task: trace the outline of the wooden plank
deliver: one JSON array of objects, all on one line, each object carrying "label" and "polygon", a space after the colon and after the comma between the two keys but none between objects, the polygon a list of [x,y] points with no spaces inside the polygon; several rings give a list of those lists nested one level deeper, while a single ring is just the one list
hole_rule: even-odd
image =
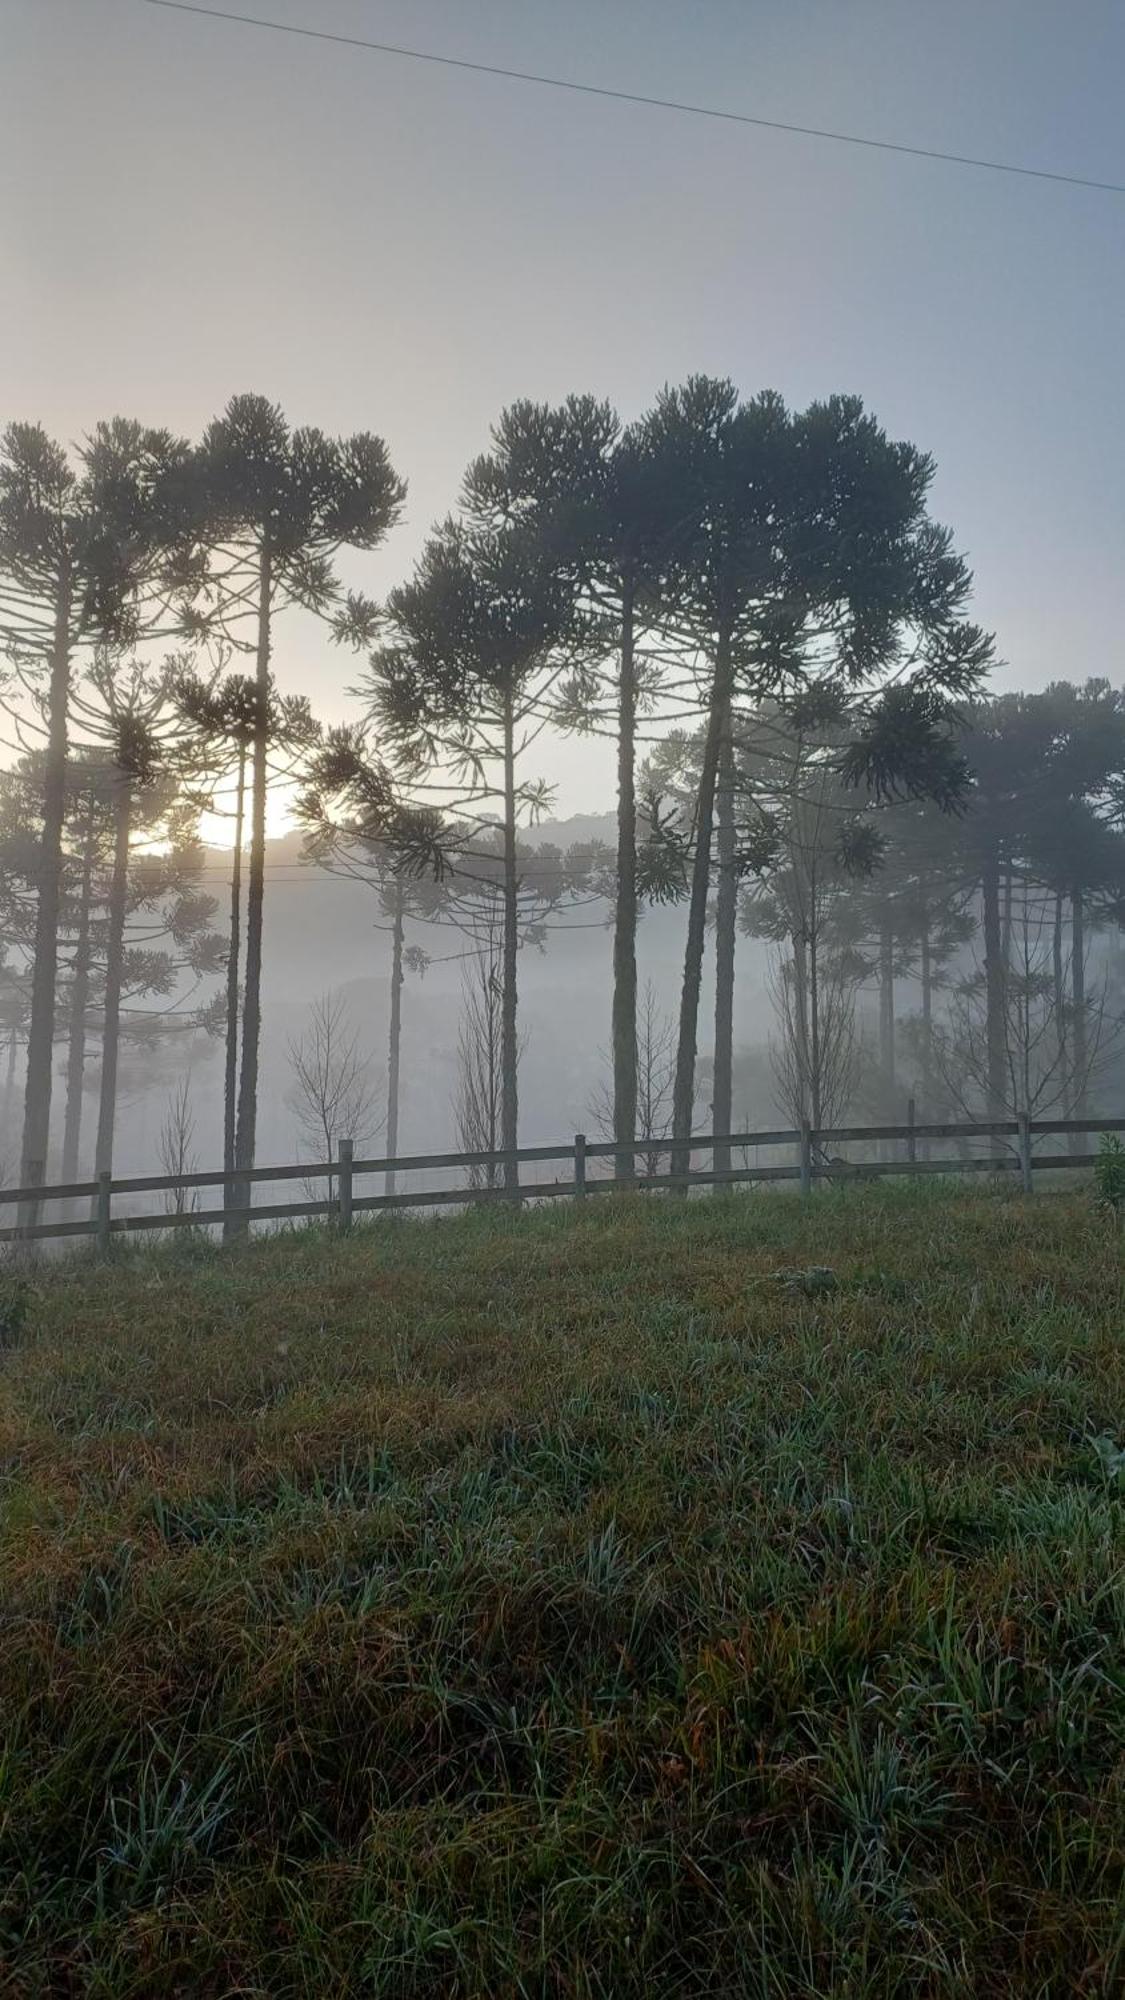
[{"label": "wooden plank", "polygon": [[[573,1154],[573,1141],[517,1149],[511,1152],[430,1154],[389,1158],[353,1160],[353,1175],[381,1174],[389,1172],[436,1170],[461,1166],[483,1166],[567,1158]],[[215,1172],[198,1171],[177,1176],[136,1176],[113,1180],[113,1193],[159,1192],[177,1187],[199,1187],[248,1181],[252,1183],[301,1179],[322,1179],[336,1172],[335,1163],[314,1163],[257,1168],[244,1172],[219,1170]],[[95,1183],[86,1192],[96,1192]]]},{"label": "wooden plank", "polygon": [[[110,1223],[110,1236],[121,1236],[132,1230],[188,1230],[224,1221],[229,1216],[245,1216],[245,1208],[196,1208],[192,1214],[153,1214],[149,1216],[115,1216]],[[18,1244],[52,1236],[96,1236],[98,1229],[96,1222],[35,1222],[25,1229],[0,1230],[0,1244]],[[249,1208],[250,1222],[273,1222],[284,1216],[325,1216],[337,1210],[334,1202],[281,1202],[269,1208]]]},{"label": "wooden plank", "polygon": [[[502,1187],[434,1190],[402,1194],[358,1197],[353,1198],[353,1212],[392,1209],[408,1210],[416,1208],[456,1205],[470,1206],[575,1195],[574,1180],[563,1181],[526,1185],[511,1189]],[[590,1192],[604,1183],[591,1181],[586,1184]]]},{"label": "wooden plank", "polygon": [[[323,1178],[336,1171],[335,1165],[318,1162],[255,1168],[249,1171],[195,1170],[177,1175],[134,1175],[112,1179],[112,1194],[157,1193],[183,1188],[200,1188],[234,1184],[248,1179],[252,1184]],[[512,1152],[431,1154],[353,1161],[353,1174],[379,1174],[389,1171],[419,1171],[530,1162],[572,1158],[573,1140],[563,1143],[521,1148]],[[19,1189],[0,1189],[0,1204],[15,1204],[24,1200],[94,1199],[98,1191],[97,1180]],[[718,1142],[738,1147],[796,1144],[799,1134],[790,1130],[734,1135]],[[674,1142],[639,1140],[628,1149],[635,1154],[671,1152]],[[586,1157],[611,1157],[621,1149],[612,1142],[589,1142]],[[715,1142],[710,1137],[696,1136],[690,1142],[691,1150],[709,1150]]]},{"label": "wooden plank", "polygon": [[1088,1133],[1114,1132],[1125,1131],[1125,1118],[1101,1118],[1077,1120],[1033,1120],[1031,1128],[1033,1137],[1040,1135],[1082,1135]]},{"label": "wooden plank", "polygon": [[98,1182],[93,1181],[15,1189],[0,1189],[0,1204],[14,1204],[24,1201],[46,1202],[52,1200],[77,1199],[94,1199],[98,1190]]},{"label": "wooden plank", "polygon": [[703,1185],[798,1179],[800,1170],[797,1166],[757,1166],[717,1171],[697,1170],[679,1174],[639,1175],[629,1182],[618,1182],[611,1177],[587,1181],[588,1192],[626,1193],[636,1188],[659,1190],[678,1189],[686,1184]]},{"label": "wooden plank", "polygon": [[[190,1227],[220,1225],[232,1214],[255,1221],[335,1213],[336,1204],[327,1200],[296,1204],[263,1205],[250,1210],[218,1208],[191,1212],[158,1212],[133,1216],[113,1216],[109,1233],[115,1235],[137,1231],[170,1230]],[[0,1243],[49,1238],[97,1234],[97,1225],[94,1221],[38,1224],[27,1228],[14,1227],[0,1231]]]},{"label": "wooden plank", "polygon": [[[1015,1137],[1018,1129],[1016,1121],[968,1121],[958,1124],[916,1124],[913,1128],[914,1138],[943,1138],[953,1140],[969,1137],[1008,1136]],[[814,1143],[906,1139],[910,1136],[910,1127],[906,1125],[873,1125],[865,1126],[822,1128],[812,1134]]]},{"label": "wooden plank", "polygon": [[[112,1186],[113,1194],[174,1191],[181,1188],[231,1185],[246,1181],[257,1183],[324,1178],[336,1171],[334,1164],[315,1163],[258,1168],[244,1172],[235,1170],[195,1171],[174,1176],[132,1176],[114,1180]],[[240,1214],[245,1211],[239,1209],[231,1212]]]},{"label": "wooden plank", "polygon": [[565,1142],[513,1149],[507,1151],[454,1153],[402,1156],[392,1159],[367,1159],[353,1161],[353,1173],[365,1175],[388,1172],[439,1170],[462,1166],[503,1166],[507,1164],[572,1158],[573,1140]]},{"label": "wooden plank", "polygon": [[[251,1210],[219,1208],[180,1213],[160,1213],[112,1218],[111,1233],[220,1225],[232,1215],[254,1222],[336,1214],[337,1202],[323,1200],[312,1202],[254,1206]],[[455,1189],[353,1198],[352,1211],[414,1208],[460,1204],[466,1206],[493,1201],[528,1200],[573,1195],[576,1189],[572,1180],[523,1186],[518,1189]],[[25,1229],[16,1227],[0,1231],[0,1243],[76,1235],[95,1235],[96,1223],[88,1222],[48,1223]],[[590,1187],[613,1185],[591,1182]]]},{"label": "wooden plank", "polygon": [[96,1232],[96,1224],[90,1220],[80,1221],[64,1221],[12,1226],[0,1229],[0,1243],[19,1243],[47,1239],[86,1235],[93,1236]]},{"label": "wooden plank", "polygon": [[586,1150],[588,1158],[615,1156],[618,1152],[630,1152],[634,1154],[669,1154],[683,1144],[687,1149],[709,1151],[716,1145],[740,1148],[786,1144],[798,1145],[800,1134],[794,1129],[785,1129],[714,1136],[710,1135],[697,1135],[684,1142],[677,1142],[670,1138],[658,1139],[644,1139],[620,1145],[613,1141],[588,1142]]},{"label": "wooden plank", "polygon": [[1009,1156],[988,1157],[966,1160],[919,1160],[911,1164],[905,1161],[842,1162],[837,1165],[817,1164],[814,1178],[825,1183],[889,1176],[907,1178],[929,1174],[955,1177],[965,1173],[1003,1173],[1019,1170],[1019,1159],[1014,1154]]},{"label": "wooden plank", "polygon": [[194,1212],[164,1213],[117,1218],[112,1221],[112,1233],[161,1229],[170,1229],[220,1224],[233,1215],[252,1222],[318,1215],[335,1214],[335,1201],[322,1200],[295,1204],[274,1204],[251,1208],[199,1210]]}]

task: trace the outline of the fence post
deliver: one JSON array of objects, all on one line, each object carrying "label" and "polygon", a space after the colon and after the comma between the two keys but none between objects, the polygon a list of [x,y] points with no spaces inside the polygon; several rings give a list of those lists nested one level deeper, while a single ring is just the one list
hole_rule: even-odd
[{"label": "fence post", "polygon": [[907,1158],[909,1165],[913,1166],[917,1158],[916,1142],[914,1129],[916,1121],[916,1110],[915,1099],[912,1094],[908,1099],[907,1110]]},{"label": "fence post", "polygon": [[812,1188],[812,1147],[811,1132],[808,1122],[803,1120],[800,1129],[800,1191],[802,1196],[809,1196]]},{"label": "fence post", "polygon": [[[42,1204],[33,1194],[31,1199],[20,1204],[17,1213],[17,1223],[21,1228],[28,1229],[39,1223],[42,1218]],[[38,1190],[45,1182],[45,1163],[40,1161],[29,1162],[27,1187]]]},{"label": "fence post", "polygon": [[103,1259],[108,1257],[110,1249],[112,1177],[110,1171],[101,1171],[97,1177],[97,1192],[95,1200],[95,1220],[96,1254]]},{"label": "fence post", "polygon": [[353,1159],[354,1143],[351,1138],[342,1138],[339,1143],[338,1174],[338,1226],[341,1233],[348,1233],[352,1225],[353,1199]]},{"label": "fence post", "polygon": [[1022,1189],[1024,1194],[1029,1195],[1033,1192],[1032,1165],[1031,1123],[1028,1111],[1022,1111],[1017,1114],[1018,1136],[1018,1150]]},{"label": "fence post", "polygon": [[586,1135],[579,1133],[574,1136],[574,1169],[573,1173],[575,1197],[580,1199],[586,1196]]}]

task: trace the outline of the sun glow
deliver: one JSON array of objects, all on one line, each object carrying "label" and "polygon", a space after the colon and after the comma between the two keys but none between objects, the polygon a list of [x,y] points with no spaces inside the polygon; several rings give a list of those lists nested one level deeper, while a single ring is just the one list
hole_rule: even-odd
[{"label": "sun glow", "polygon": [[[229,794],[216,794],[216,807],[200,814],[199,827],[200,837],[206,846],[231,851],[235,843],[235,797],[233,791]],[[269,789],[266,805],[266,839],[277,839],[293,831],[296,821],[292,810],[296,787],[291,784],[277,784]],[[249,801],[248,797],[243,843],[249,842]]]}]

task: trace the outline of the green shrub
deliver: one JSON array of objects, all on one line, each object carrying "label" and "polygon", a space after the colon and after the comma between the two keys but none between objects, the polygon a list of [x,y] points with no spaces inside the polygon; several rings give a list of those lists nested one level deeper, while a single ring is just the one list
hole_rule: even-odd
[{"label": "green shrub", "polygon": [[1095,1164],[1095,1182],[1099,1204],[1119,1216],[1125,1208],[1125,1146],[1116,1134],[1102,1134],[1098,1158]]}]

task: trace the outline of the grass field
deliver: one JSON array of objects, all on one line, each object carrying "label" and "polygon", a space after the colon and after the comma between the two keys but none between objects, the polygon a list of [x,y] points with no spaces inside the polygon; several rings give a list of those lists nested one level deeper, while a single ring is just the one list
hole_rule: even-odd
[{"label": "grass field", "polygon": [[[1125,1303],[1118,1232],[1083,1193],[1047,1197],[881,1186],[794,1200],[770,1195],[675,1204],[590,1202],[583,1209],[376,1226],[342,1242],[312,1231],[222,1254],[199,1246],[42,1276],[21,1301],[6,1278],[0,1375],[0,1702],[0,1991],[6,1995],[541,1996],[1096,1996],[1125,1993]],[[792,1271],[830,1266],[836,1283]]]}]

